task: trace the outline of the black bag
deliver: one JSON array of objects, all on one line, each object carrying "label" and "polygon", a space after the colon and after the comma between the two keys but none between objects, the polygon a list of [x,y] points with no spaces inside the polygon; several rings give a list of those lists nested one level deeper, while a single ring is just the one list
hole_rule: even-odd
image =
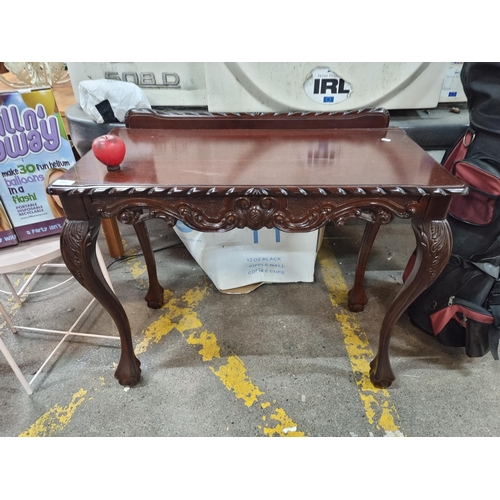
[{"label": "black bag", "polygon": [[500,282],[499,277],[500,265],[500,239],[497,239],[487,253],[495,254],[491,257],[468,259],[453,254],[439,278],[411,304],[408,310],[408,314],[412,323],[425,332],[435,336],[438,341],[446,346],[465,347],[466,354],[471,357],[480,357],[491,351],[494,358],[498,359],[498,346],[500,335]]},{"label": "black bag", "polygon": [[[498,359],[498,346],[500,334],[500,79],[500,63],[465,63],[461,75],[470,115],[470,128],[443,160],[443,166],[469,186],[469,195],[455,197],[452,201],[447,219],[450,225],[453,237],[452,255],[444,270],[434,283],[417,298],[407,310],[412,323],[425,332],[434,335],[440,343],[450,346],[465,347],[466,354],[471,357],[482,356],[491,350],[494,359]],[[411,270],[413,263],[411,258],[404,274],[404,280]]]}]

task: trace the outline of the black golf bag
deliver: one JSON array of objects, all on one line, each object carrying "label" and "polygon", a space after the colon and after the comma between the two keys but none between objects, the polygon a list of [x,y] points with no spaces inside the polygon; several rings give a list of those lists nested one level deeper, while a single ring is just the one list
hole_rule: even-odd
[{"label": "black golf bag", "polygon": [[[489,350],[496,360],[500,335],[500,63],[465,63],[460,77],[467,97],[470,120],[470,128],[443,159],[443,166],[469,186],[469,195],[454,197],[447,219],[450,225],[453,237],[452,255],[444,270],[434,283],[417,298],[407,310],[412,323],[425,332],[435,336],[438,341],[449,346],[465,347],[466,354],[471,357],[484,356]],[[405,271],[405,277],[411,269],[411,260]]]}]

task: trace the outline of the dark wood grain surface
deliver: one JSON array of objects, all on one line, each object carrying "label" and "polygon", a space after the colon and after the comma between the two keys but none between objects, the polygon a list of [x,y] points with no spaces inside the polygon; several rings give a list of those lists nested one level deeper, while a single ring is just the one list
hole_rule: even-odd
[{"label": "dark wood grain surface", "polygon": [[[119,128],[112,132],[124,140],[128,151],[119,171],[109,173],[90,151],[61,180],[75,182],[71,187],[92,186],[155,186],[161,188],[177,188],[183,191],[194,188],[214,188],[222,194],[228,187],[249,188],[319,188],[330,189],[346,187],[368,188],[373,187],[430,188],[459,188],[463,184],[447,172],[427,153],[416,144],[400,129],[276,130],[135,130]],[[58,191],[64,183],[59,182],[52,191]]]}]

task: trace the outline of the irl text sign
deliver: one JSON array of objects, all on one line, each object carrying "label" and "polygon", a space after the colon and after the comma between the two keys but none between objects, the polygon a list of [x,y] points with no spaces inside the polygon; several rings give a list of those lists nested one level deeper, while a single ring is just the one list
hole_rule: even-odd
[{"label": "irl text sign", "polygon": [[304,84],[304,90],[307,96],[315,102],[322,104],[337,104],[346,100],[352,94],[352,85],[328,68],[317,67],[308,76]]}]

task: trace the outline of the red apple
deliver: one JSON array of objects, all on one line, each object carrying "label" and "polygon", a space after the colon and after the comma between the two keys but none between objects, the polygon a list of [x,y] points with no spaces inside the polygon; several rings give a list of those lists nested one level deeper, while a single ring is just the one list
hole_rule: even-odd
[{"label": "red apple", "polygon": [[120,164],[124,158],[126,150],[125,143],[119,137],[112,135],[103,135],[96,138],[92,143],[92,150],[96,158],[108,167],[108,170],[114,170],[119,169]]}]

